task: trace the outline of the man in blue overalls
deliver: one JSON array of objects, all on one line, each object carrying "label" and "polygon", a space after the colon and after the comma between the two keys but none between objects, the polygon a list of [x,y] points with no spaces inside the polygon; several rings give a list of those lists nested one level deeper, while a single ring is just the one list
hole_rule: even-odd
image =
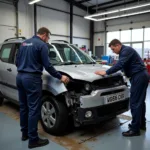
[{"label": "man in blue overalls", "polygon": [[43,66],[46,70],[46,71],[54,77],[59,79],[60,80],[64,83],[68,83],[70,79],[66,76],[62,75],[57,71],[55,69],[50,62],[48,55],[48,47],[46,43],[47,43],[49,39],[50,31],[46,28],[43,27],[38,30],[37,35],[23,42],[18,52],[16,60],[16,64],[18,72],[18,74],[16,80],[19,94],[20,112],[20,122],[22,134],[22,140],[24,141],[28,139],[29,136],[29,143],[28,147],[31,148],[47,145],[50,142],[46,139],[41,139],[38,137],[37,128],[40,113],[42,90],[42,81],[41,77],[43,69]]},{"label": "man in blue overalls", "polygon": [[122,45],[122,44],[119,40],[115,39],[110,42],[109,46],[112,50],[114,53],[119,54],[119,59],[116,65],[115,65],[106,71],[96,71],[95,74],[100,75],[109,75],[114,73],[120,70],[123,70],[125,74],[129,79],[130,77],[131,86],[130,93],[131,91],[130,100],[130,105],[132,117],[132,121],[130,125],[129,123],[129,127],[130,129],[126,132],[122,132],[123,136],[139,136],[140,134],[140,129],[146,129],[146,125],[145,112],[146,112],[145,103],[146,93],[148,85],[149,77],[148,73],[142,60],[139,55],[133,48],[126,46]]}]

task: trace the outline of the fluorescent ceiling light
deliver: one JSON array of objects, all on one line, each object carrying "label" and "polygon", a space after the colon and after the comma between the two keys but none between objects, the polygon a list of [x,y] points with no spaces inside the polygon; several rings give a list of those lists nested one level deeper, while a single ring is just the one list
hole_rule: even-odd
[{"label": "fluorescent ceiling light", "polygon": [[150,10],[146,10],[148,11],[143,11],[132,13],[121,15],[110,17],[103,18],[101,19],[97,19],[97,21],[101,21],[106,20],[119,18],[124,17],[136,15],[145,13],[149,13],[150,11]]},{"label": "fluorescent ceiling light", "polygon": [[[113,19],[124,17],[136,15],[140,14],[149,13],[150,11],[150,10],[145,10],[147,11],[141,11],[133,13],[131,13],[120,15],[109,17],[104,18],[100,19],[96,19],[93,21],[101,21]],[[90,20],[94,18],[87,17],[89,18],[85,18]]]},{"label": "fluorescent ceiling light", "polygon": [[86,16],[83,18],[93,17],[100,16],[108,14],[110,14],[115,13],[120,11],[118,10],[114,10],[112,11],[101,13],[96,14],[92,15]]},{"label": "fluorescent ceiling light", "polygon": [[122,9],[119,10],[121,11],[129,10],[133,9],[140,8],[148,6],[150,6],[150,3],[148,3],[144,4],[135,6]]},{"label": "fluorescent ceiling light", "polygon": [[120,12],[127,10],[132,10],[133,9],[140,8],[148,6],[150,6],[150,3],[146,3],[146,4],[139,5],[131,7],[129,7],[121,9],[114,10],[106,12],[94,14],[93,15],[85,16],[84,18],[88,19],[90,16],[90,18],[93,17],[100,16],[104,15],[109,14]]},{"label": "fluorescent ceiling light", "polygon": [[33,0],[31,1],[27,4],[31,4],[30,5],[38,2],[42,0]]}]

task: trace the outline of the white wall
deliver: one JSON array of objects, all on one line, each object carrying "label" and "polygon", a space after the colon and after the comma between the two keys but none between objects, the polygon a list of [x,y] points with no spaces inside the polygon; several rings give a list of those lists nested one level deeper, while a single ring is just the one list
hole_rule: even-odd
[{"label": "white wall", "polygon": [[[38,28],[44,26],[48,27],[52,33],[53,34],[69,36],[70,34],[70,14],[65,13],[50,9],[45,8],[38,6],[37,13],[37,18]],[[81,17],[74,15],[73,16],[73,44],[78,44],[80,48],[82,45],[86,45],[87,49],[89,49],[90,39],[89,41],[90,35],[89,36],[90,31],[90,21],[86,20],[82,17]],[[46,6],[52,8],[58,9],[63,11],[68,12],[70,11],[70,6],[67,2],[60,0],[44,0],[37,4],[44,6]],[[82,16],[86,15],[86,11],[84,11],[74,6],[73,9],[73,14],[77,14],[81,16]],[[59,36],[53,36],[52,34],[51,39],[51,40],[56,39],[67,40],[69,43],[71,38]],[[80,37],[80,38],[76,38],[76,37]],[[86,38],[84,39],[80,39],[82,38]]]},{"label": "white wall", "polygon": [[28,5],[28,2],[25,0],[20,0],[18,6],[18,10],[19,26],[19,30],[21,30],[21,31],[19,35],[20,36],[24,36],[28,38],[32,36],[33,36],[34,32],[34,21],[33,17],[34,19],[33,15],[34,17],[33,5]]},{"label": "white wall", "polygon": [[[53,35],[60,35],[69,36],[70,34],[70,15],[69,13],[70,9],[70,5],[66,2],[62,0],[44,0],[40,2],[37,4],[60,10],[67,12],[68,12],[68,14],[63,12],[55,11],[57,10],[48,9],[41,7],[37,6],[37,28],[44,26],[49,28]],[[74,6],[73,8],[74,14],[80,15],[80,17],[74,15],[73,18],[73,36],[76,37],[82,37],[80,38],[73,38],[73,42],[74,44],[78,44],[79,46],[86,45],[87,49],[89,48],[90,39],[89,31],[90,33],[90,23],[89,21],[84,19],[84,15],[86,15],[86,11],[84,11]],[[33,36],[34,34],[34,9],[33,5],[28,5],[28,1],[26,0],[20,0],[18,6],[19,29],[19,36],[24,36],[28,38]],[[13,14],[12,12],[12,8],[14,9],[14,5],[8,5],[7,9],[3,6],[1,4],[0,13],[0,24],[3,23],[14,26],[16,25],[15,16],[15,10],[13,10]],[[55,40],[58,39],[70,41],[70,37],[55,36],[51,36],[51,40]],[[81,38],[85,38],[86,39],[83,39]]]},{"label": "white wall", "polygon": [[73,23],[73,36],[77,37],[81,37],[90,38],[90,21],[89,21],[77,16],[74,16]]},{"label": "white wall", "polygon": [[94,22],[94,33],[95,31],[94,36],[94,42],[93,47],[94,53],[95,55],[95,46],[104,46],[104,51],[105,49],[105,26],[104,21],[100,22]]},{"label": "white wall", "polygon": [[[128,30],[130,28],[136,29],[137,28],[142,28],[143,26],[148,27],[150,27],[150,13],[146,13],[148,14],[142,14],[134,16],[130,16],[122,18],[119,18],[111,20],[106,21],[106,25],[108,26],[107,29],[107,31],[115,31],[120,29],[124,30]],[[108,10],[120,9],[126,7],[130,7],[142,4],[145,3],[143,4],[147,3],[143,1],[143,2],[138,1],[134,3],[129,5],[116,7]],[[124,13],[130,13],[142,11],[149,10],[149,6],[145,7],[132,10],[127,11]]]},{"label": "white wall", "polygon": [[94,46],[104,46],[105,44],[105,33],[103,32],[101,33],[95,33],[94,36]]},{"label": "white wall", "polygon": [[73,39],[73,44],[78,44],[79,47],[83,46],[81,45],[86,45],[86,48],[89,49],[90,47],[90,21],[89,21],[77,16],[74,16],[73,23],[73,37],[81,37],[86,39],[74,38]]},{"label": "white wall", "polygon": [[50,37],[50,41],[56,40],[60,40],[69,41],[70,39],[70,37],[67,37],[55,36],[54,35]]},{"label": "white wall", "polygon": [[49,9],[41,7],[38,6],[37,9],[37,28],[43,27],[44,26],[50,29],[51,33],[54,34],[65,35],[69,35],[70,31],[70,26],[69,28],[70,20],[69,15],[68,15],[64,13]]},{"label": "white wall", "polygon": [[150,13],[148,14],[146,14],[135,16],[123,18],[120,18],[112,20],[107,21],[106,23],[108,27],[107,26],[107,31],[116,31],[116,30],[118,31],[119,29],[123,30],[127,30],[131,28],[135,29],[138,28],[142,28],[143,26],[148,27],[150,27]]},{"label": "white wall", "polygon": [[[66,2],[62,0],[44,0],[38,3],[38,4],[50,7],[54,8],[68,12],[70,12],[70,5]],[[86,15],[86,11],[83,10],[75,6],[74,6],[73,10],[74,8],[74,14],[83,15],[83,16]]]},{"label": "white wall", "polygon": [[7,4],[0,2],[0,43],[2,43],[6,38],[15,37],[16,31],[16,22],[15,11],[15,7],[12,5],[11,4]]},{"label": "white wall", "polygon": [[99,21],[101,22],[94,22],[94,32],[100,32],[105,30],[105,25],[104,21]]},{"label": "white wall", "polygon": [[[121,29],[122,30],[127,30],[131,28],[136,29],[144,27],[142,26],[149,27],[150,27],[150,12],[149,14],[145,14],[134,16],[133,16],[122,18],[115,19],[111,20],[107,20],[106,23],[106,31],[118,31]],[[105,34],[106,36],[105,32],[103,33],[95,33],[94,36],[94,46],[98,46],[103,45],[105,46]],[[105,31],[105,26],[103,21],[99,21],[101,22],[93,22],[95,23],[94,30],[96,32],[98,32]],[[131,5],[126,6],[125,7],[134,6],[138,3],[136,3]],[[110,9],[111,10],[117,9],[117,7]],[[99,40],[98,42],[98,38],[101,38],[100,42]],[[147,8],[143,8],[146,10],[147,10]],[[121,7],[118,7],[119,10]],[[107,48],[106,46],[105,51]],[[123,7],[125,6],[123,6],[121,6]],[[141,5],[141,2],[140,3]]]},{"label": "white wall", "polygon": [[61,10],[68,12],[70,11],[70,9],[69,4],[62,0],[44,0],[42,1],[37,4],[42,5],[49,7]]},{"label": "white wall", "polygon": [[81,45],[86,45],[86,48],[89,49],[90,47],[90,41],[86,39],[73,38],[73,44],[78,44],[79,49],[81,47],[83,46]]}]

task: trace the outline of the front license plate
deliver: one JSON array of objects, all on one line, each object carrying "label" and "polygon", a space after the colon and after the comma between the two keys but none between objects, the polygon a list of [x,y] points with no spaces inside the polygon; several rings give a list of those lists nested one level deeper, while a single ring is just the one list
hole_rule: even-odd
[{"label": "front license plate", "polygon": [[113,94],[106,96],[105,97],[105,104],[113,103],[117,101],[123,100],[125,97],[124,93],[122,92],[120,93]]}]

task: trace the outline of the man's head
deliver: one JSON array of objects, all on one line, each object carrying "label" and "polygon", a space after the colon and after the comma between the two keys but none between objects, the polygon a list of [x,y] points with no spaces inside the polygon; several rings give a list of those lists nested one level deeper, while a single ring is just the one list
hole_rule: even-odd
[{"label": "man's head", "polygon": [[50,33],[49,29],[45,28],[46,27],[42,27],[38,30],[37,35],[38,36],[43,40],[43,41],[47,43],[50,38],[51,31]]},{"label": "man's head", "polygon": [[112,40],[109,44],[109,46],[114,53],[119,54],[122,46],[122,44],[119,40],[116,39]]}]

